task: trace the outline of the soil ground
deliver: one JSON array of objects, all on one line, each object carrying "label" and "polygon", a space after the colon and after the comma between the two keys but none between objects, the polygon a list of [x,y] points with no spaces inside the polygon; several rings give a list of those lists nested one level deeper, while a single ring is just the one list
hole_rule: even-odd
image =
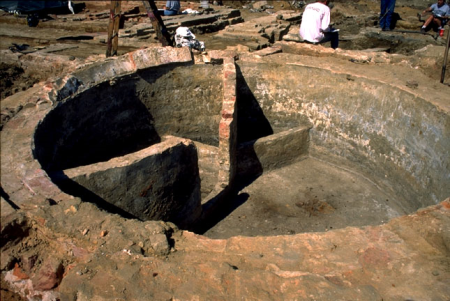
[{"label": "soil ground", "polygon": [[343,169],[312,158],[304,160],[280,169],[265,173],[242,190],[236,198],[230,201],[229,205],[223,208],[220,216],[214,217],[204,235],[210,238],[227,238],[238,235],[245,236],[265,236],[284,235],[307,232],[320,232],[352,226],[361,226],[382,224],[394,217],[409,213],[402,208],[397,197],[385,193],[371,181],[352,171]]},{"label": "soil ground", "polygon": [[[325,278],[337,285],[332,287],[334,293],[344,290],[351,283],[348,296],[361,289],[373,289],[372,284],[378,281],[386,286],[385,300],[405,300],[408,294],[400,292],[423,290],[422,300],[428,300],[435,290],[442,287],[448,278],[448,254],[440,255],[437,250],[448,249],[448,243],[437,234],[448,228],[437,224],[446,220],[433,217],[418,225],[408,220],[419,220],[418,216],[404,217],[403,226],[393,220],[393,226],[385,225],[383,229],[393,228],[400,232],[398,236],[384,230],[367,229],[369,239],[351,245],[348,241],[353,237],[357,240],[362,230],[351,230],[341,234],[342,240],[332,236],[331,230],[354,226],[383,224],[394,217],[410,213],[410,208],[403,207],[396,196],[390,195],[356,172],[342,169],[310,157],[292,165],[260,176],[241,191],[218,216],[214,216],[201,232],[207,237],[215,239],[236,236],[272,236],[310,232],[325,232],[315,237],[299,238],[288,236],[296,243],[324,244],[322,248],[308,246],[302,249],[286,243],[284,258],[276,256],[275,248],[284,247],[282,238],[270,244],[267,237],[252,239],[242,238],[242,245],[247,247],[259,239],[260,243],[253,247],[261,254],[255,259],[253,255],[243,256],[241,250],[238,256],[222,259],[225,255],[218,252],[204,253],[194,249],[204,244],[205,239],[180,241],[171,257],[149,258],[148,267],[122,251],[115,260],[107,259],[103,252],[112,251],[117,244],[104,245],[116,229],[108,223],[110,235],[95,237],[95,245],[100,250],[89,258],[87,249],[74,248],[80,257],[87,256],[86,262],[66,269],[73,281],[65,287],[96,289],[99,296],[113,285],[122,284],[131,291],[150,290],[154,293],[169,291],[173,294],[153,300],[179,299],[172,286],[177,287],[180,296],[204,296],[200,288],[210,288],[216,286],[234,288],[225,274],[219,277],[217,271],[226,268],[243,278],[236,282],[236,289],[242,287],[251,288],[250,282],[261,283],[262,288],[255,289],[253,301],[265,299],[258,293],[269,287],[277,287],[274,282],[264,281],[268,274],[249,274],[258,269],[266,270],[276,264],[286,270],[275,270],[285,283],[279,287],[289,287],[289,282],[298,281],[292,289],[297,293],[300,287],[311,290],[311,295],[330,285]],[[64,29],[57,27],[70,22],[47,21],[34,28],[29,28],[24,21],[5,14],[0,16],[0,50],[7,50],[13,43],[39,47],[55,44],[70,45],[56,54],[79,58],[104,57],[107,45],[87,40],[57,40],[66,36],[96,35],[100,33],[89,30],[83,22],[74,22]],[[334,15],[337,27],[351,35],[366,27],[374,28],[379,4],[375,1],[362,0],[336,4],[353,17]],[[63,258],[68,256],[66,246],[73,244],[73,235],[51,239],[40,233],[41,240],[31,235],[17,244],[17,253],[26,259],[38,254],[51,257],[56,253]],[[39,81],[45,81],[48,74],[30,73],[18,65],[8,65],[1,63],[0,67],[1,99],[26,89]],[[214,38],[215,33],[198,36],[211,50],[224,49],[239,42]],[[81,230],[90,228],[89,236],[101,228],[94,223],[101,217],[90,216],[88,209],[79,216],[90,220],[83,224]],[[108,1],[86,1],[86,9],[93,13],[108,10]],[[19,296],[7,290],[2,276],[1,300],[24,300]],[[407,44],[394,46],[387,45],[402,54],[412,54],[416,48]],[[266,16],[267,12],[252,12],[242,8],[241,13],[245,20]],[[404,18],[416,15],[416,8],[401,6],[397,11]],[[292,255],[315,259],[309,270],[304,267],[308,260],[293,264]],[[333,260],[322,257],[337,250],[341,259],[351,258],[333,265]],[[424,71],[433,80],[439,79],[440,65]],[[223,1],[236,8],[241,8],[245,1]],[[119,47],[119,55],[131,51],[138,47]],[[58,215],[59,222],[69,219],[68,210]],[[281,5],[283,1],[274,1],[274,10],[290,8]],[[344,47],[362,49],[363,45],[342,43]],[[95,275],[99,277],[87,280],[81,286],[79,278]],[[359,260],[364,268],[360,271],[351,269]],[[368,292],[363,298],[344,298],[348,300],[370,300]],[[372,47],[386,47],[382,42],[373,42]],[[97,25],[106,27],[108,20],[103,18]],[[384,240],[393,245],[389,248],[378,242]],[[191,291],[197,281],[199,282],[196,295]],[[133,1],[124,1],[123,5],[133,6]],[[390,251],[392,259],[385,255],[385,249]],[[126,229],[125,225],[114,225],[118,229]],[[219,298],[216,294],[203,300]],[[432,300],[446,300],[439,295]],[[440,230],[428,233],[433,226]],[[429,36],[418,36],[426,42]],[[396,76],[393,65],[390,76]],[[320,300],[333,300],[329,295]],[[431,215],[443,214],[441,209]],[[358,256],[368,246],[374,246]],[[144,294],[140,300],[150,300]],[[124,248],[132,247],[122,242]],[[182,273],[179,268],[188,270]],[[221,243],[219,239],[212,244]],[[310,278],[317,274],[321,277]]]},{"label": "soil ground", "polygon": [[[26,16],[19,17],[15,17],[8,13],[0,11],[0,21],[1,25],[0,36],[0,50],[8,50],[13,44],[22,45],[26,45],[30,49],[37,47],[43,48],[53,44],[63,45],[67,45],[55,54],[71,56],[78,58],[85,58],[93,56],[97,56],[104,57],[108,46],[97,41],[76,39],[63,39],[66,37],[92,37],[98,35],[106,35],[109,19],[103,19],[94,21],[94,27],[100,28],[100,31],[92,32],[92,24],[87,24],[83,22],[69,22],[63,21],[66,15],[53,15],[52,19],[45,21],[41,21],[37,27],[29,27],[26,22]],[[1,63],[0,68],[0,77],[1,81],[0,90],[0,100],[18,92],[25,90],[33,86],[37,82],[45,80],[48,75],[36,73],[32,74],[23,69],[18,65]],[[205,42],[209,50],[217,50],[226,49],[227,46],[234,45],[232,41],[220,39],[214,39],[215,33],[207,33],[198,38]],[[96,13],[109,11],[109,1],[88,1],[84,2],[78,1],[86,5],[85,13]],[[243,10],[242,15],[245,21],[267,15],[265,12],[258,12],[252,13],[247,10]],[[132,7],[142,5],[141,1],[128,1],[122,3],[122,10],[132,9]],[[129,52],[140,48],[141,47],[121,46],[118,50],[118,55],[122,55]],[[228,6],[242,8],[241,1],[229,1]],[[126,22],[125,27],[131,26],[131,22]],[[190,7],[197,8],[192,3]],[[162,3],[156,2],[162,7]]]}]

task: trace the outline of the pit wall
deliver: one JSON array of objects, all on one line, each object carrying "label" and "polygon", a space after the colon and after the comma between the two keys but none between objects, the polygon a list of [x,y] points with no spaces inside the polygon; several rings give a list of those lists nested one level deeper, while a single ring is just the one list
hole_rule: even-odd
[{"label": "pit wall", "polygon": [[[57,203],[70,197],[59,189],[51,180],[43,168],[48,161],[42,163],[38,160],[39,148],[51,147],[50,154],[55,146],[44,143],[40,146],[36,138],[36,133],[46,117],[51,111],[64,103],[68,96],[74,97],[93,87],[106,83],[114,85],[116,77],[131,75],[141,70],[159,66],[184,66],[193,64],[192,53],[186,48],[177,49],[171,48],[158,48],[141,50],[119,57],[111,58],[88,66],[84,66],[74,73],[54,81],[50,81],[29,92],[25,91],[22,95],[27,101],[22,110],[3,127],[1,138],[2,151],[1,156],[1,185],[10,202],[19,208],[31,207],[51,199]],[[61,133],[61,137],[66,138],[61,128],[66,120],[62,119],[62,123],[46,129]],[[69,127],[65,129],[69,133],[75,129]],[[51,154],[46,158],[52,158]]]},{"label": "pit wall", "polygon": [[[53,180],[66,192],[96,203],[104,209],[130,217],[136,217],[143,220],[152,219],[169,220],[184,228],[194,221],[201,211],[200,203],[199,174],[197,162],[204,167],[212,160],[218,164],[208,165],[202,179],[206,185],[202,195],[208,195],[216,188],[221,190],[230,185],[236,172],[236,123],[235,119],[236,87],[234,58],[221,59],[222,66],[209,64],[193,65],[188,61],[181,61],[176,64],[162,64],[133,72],[126,66],[131,62],[137,63],[137,55],[129,54],[105,65],[95,65],[58,82],[62,87],[49,93],[57,104],[40,122],[34,134],[34,154]],[[174,148],[157,156],[142,158],[138,155],[160,145],[161,137],[168,134],[191,139],[203,147],[196,153],[177,156]],[[152,165],[165,165],[159,170],[147,170],[142,162]],[[123,165],[123,161],[129,162],[121,168],[113,168],[115,163]],[[166,170],[172,180],[166,179],[162,170]],[[205,149],[209,156],[212,152],[215,157],[206,157]],[[172,168],[176,161],[180,168]],[[146,197],[149,191],[153,192],[151,197]],[[116,66],[120,71],[114,76]],[[127,187],[124,192],[119,186]],[[211,152],[207,148],[217,148]],[[94,81],[86,82],[90,77]]]},{"label": "pit wall", "polygon": [[213,190],[217,182],[218,176],[219,165],[218,158],[218,147],[213,146],[193,141],[197,149],[199,171],[201,183],[201,200],[205,199]]},{"label": "pit wall", "polygon": [[[364,78],[352,77],[313,67],[295,65],[295,60],[301,61],[301,57],[296,57],[290,54],[277,54],[267,59],[255,58],[241,58],[237,63],[245,81],[238,84],[238,90],[250,90],[260,109],[270,125],[273,132],[283,131],[285,127],[301,123],[312,123],[311,136],[310,155],[344,167],[355,169],[385,188],[406,199],[413,209],[428,205],[432,202],[442,200],[450,195],[449,179],[450,163],[450,117],[425,100],[407,92],[380,82]],[[241,120],[240,127],[251,128],[252,120]]]},{"label": "pit wall", "polygon": [[170,136],[163,138],[162,142],[137,152],[96,164],[78,167],[63,171],[63,176],[53,175],[52,179],[64,190],[79,196],[84,200],[91,200],[100,206],[105,205],[107,210],[142,220],[158,220],[171,221],[183,229],[192,223],[201,215],[200,192],[200,181],[196,146],[191,141]]},{"label": "pit wall", "polygon": [[[336,73],[324,69],[299,65],[302,57],[289,54],[279,54],[264,58],[253,56],[241,57],[235,66],[237,79],[236,96],[239,111],[237,130],[237,139],[240,144],[255,141],[262,141],[273,134],[283,133],[289,128],[312,127],[310,155],[324,158],[329,162],[356,167],[371,178],[378,177],[378,182],[398,193],[403,193],[415,207],[426,205],[429,198],[438,200],[449,194],[448,181],[449,117],[430,103],[409,93],[378,81]],[[174,69],[181,66],[185,68],[192,64],[191,53],[186,49],[174,49],[167,48],[139,51],[83,69],[65,78],[47,84],[32,96],[40,101],[36,107],[28,106],[6,125],[2,133],[2,188],[19,207],[25,203],[33,204],[34,199],[63,199],[64,194],[53,184],[35,156],[40,153],[39,147],[55,147],[47,143],[38,146],[36,129],[44,124],[45,117],[53,109],[47,105],[55,102],[56,108],[66,103],[65,98],[72,95],[76,98],[84,91],[93,87],[122,84],[121,78],[139,76],[140,70],[156,67]],[[219,157],[217,165],[230,160],[233,153],[229,151],[233,146],[229,145],[225,154],[228,158]],[[56,124],[46,129],[64,133]],[[226,135],[224,141],[233,142]],[[134,83],[145,79],[134,78]],[[219,100],[226,100],[223,94]],[[8,139],[12,134],[15,139]],[[146,97],[135,97],[140,100]]]},{"label": "pit wall", "polygon": [[241,179],[251,179],[265,172],[287,166],[297,161],[307,158],[309,153],[309,134],[310,126],[302,126],[300,127],[288,130],[255,140],[242,143],[238,145],[237,154],[237,173]]},{"label": "pit wall", "polygon": [[51,171],[61,170],[108,160],[112,158],[145,148],[160,141],[160,137],[154,126],[154,120],[145,107],[136,96],[134,89],[124,81],[102,83],[59,104],[52,110],[47,115],[37,128],[35,134],[35,155],[41,163],[44,169]]},{"label": "pit wall", "polygon": [[130,83],[135,89],[134,93],[144,105],[152,117],[156,131],[161,135],[174,135],[206,144],[219,146],[219,126],[223,95],[223,65],[199,64],[199,65],[183,66],[167,71],[162,68],[149,69],[138,73],[134,79],[135,83]]},{"label": "pit wall", "polygon": [[222,74],[220,66],[205,65],[181,66],[172,65],[152,68],[130,75],[118,76],[113,80],[97,84],[88,90],[60,103],[51,111],[38,128],[35,135],[36,146],[35,154],[46,170],[61,170],[106,160],[145,148],[159,142],[161,136],[173,134],[178,136],[213,145],[218,145],[218,132],[222,99]]}]

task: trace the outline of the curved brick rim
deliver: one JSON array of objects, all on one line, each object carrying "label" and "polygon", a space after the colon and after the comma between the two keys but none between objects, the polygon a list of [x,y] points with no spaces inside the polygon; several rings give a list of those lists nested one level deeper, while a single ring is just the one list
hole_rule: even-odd
[{"label": "curved brick rim", "polygon": [[[15,203],[21,208],[29,207],[41,203],[47,199],[53,199],[57,202],[61,199],[70,197],[60,191],[58,187],[54,185],[33,156],[34,144],[33,137],[36,127],[51,109],[53,105],[70,96],[84,91],[101,82],[112,81],[119,76],[130,74],[147,68],[169,64],[194,64],[192,53],[186,48],[177,49],[168,47],[140,50],[112,59],[108,59],[91,65],[65,77],[45,84],[38,91],[26,96],[36,103],[35,107],[26,106],[17,116],[7,123],[2,132],[2,145],[1,164],[2,170],[1,181],[3,189],[11,199]],[[232,183],[236,173],[236,124],[235,120],[236,110],[236,69],[233,58],[223,58],[223,83],[224,91],[221,116],[221,121],[219,127],[219,176],[215,191],[204,202],[214,198],[224,191]],[[437,109],[448,115],[448,104],[442,103],[436,104],[436,96],[428,92],[432,91],[428,86],[423,92],[402,87],[397,82],[390,85],[400,88],[406,92],[421,98],[434,104]],[[285,42],[282,46],[283,52],[292,53],[297,53],[301,51],[301,46]],[[330,54],[335,57],[347,58],[353,54],[351,52]],[[254,60],[261,61],[261,57],[251,55],[240,58],[244,60]],[[329,66],[317,64],[317,68],[329,69]],[[381,77],[370,81],[385,82]],[[288,62],[288,64],[296,64],[303,65],[303,62]],[[336,74],[342,73],[337,70]],[[204,209],[210,208],[206,205]]]},{"label": "curved brick rim", "polygon": [[[84,91],[101,82],[114,81],[116,77],[134,73],[139,70],[170,64],[194,64],[192,53],[186,48],[177,49],[168,47],[139,50],[119,57],[98,62],[77,71],[63,78],[45,84],[37,91],[33,88],[33,94],[27,95],[36,106],[27,105],[17,116],[7,123],[2,132],[2,147],[1,162],[2,172],[1,179],[2,187],[12,201],[22,208],[40,203],[46,199],[54,199],[57,203],[64,194],[54,185],[33,156],[34,146],[33,135],[37,126],[54,105],[60,101],[70,96]],[[203,203],[215,198],[226,190],[233,181],[237,171],[236,160],[236,68],[233,57],[237,54],[223,52],[219,54],[212,52],[210,56],[223,61],[223,83],[224,91],[219,129],[219,172],[216,188]],[[448,105],[444,102],[437,103],[440,94],[445,95],[445,91],[435,91],[427,86],[421,91],[399,85],[403,79],[399,77],[398,82],[392,82],[391,86],[429,102],[444,114],[448,115]],[[304,50],[305,46],[292,43],[284,43],[273,51],[274,60],[281,48],[286,53],[297,54]],[[329,57],[346,58],[361,55],[356,52],[332,52]],[[241,61],[255,60],[263,63],[270,61],[257,55],[242,55]],[[301,59],[295,59],[287,64],[306,66],[311,63],[304,64]],[[370,78],[371,81],[386,84],[381,74],[379,78]],[[331,69],[325,64],[318,62],[316,68],[327,70]],[[402,59],[393,56],[377,58],[394,61]],[[343,71],[359,76],[356,71],[347,69]],[[272,55],[265,50],[259,54]],[[338,69],[334,74],[343,74]],[[209,210],[208,204],[204,209]],[[437,92],[436,96],[430,92]],[[221,57],[223,55],[229,58]]]},{"label": "curved brick rim", "polygon": [[2,187],[11,200],[21,208],[31,207],[40,204],[47,199],[51,199],[57,202],[68,197],[53,183],[37,161],[33,157],[34,143],[33,137],[35,129],[52,108],[52,104],[56,105],[60,101],[70,96],[84,91],[96,84],[107,81],[113,81],[115,77],[130,74],[146,68],[170,64],[180,64],[193,63],[192,55],[188,48],[177,49],[168,47],[140,50],[115,58],[96,63],[58,80],[45,83],[38,92],[27,96],[33,99],[36,104],[34,111],[28,104],[17,116],[7,123],[2,132],[2,152],[1,156],[2,162],[2,172],[1,179]]},{"label": "curved brick rim", "polygon": [[[139,50],[116,58],[107,59],[91,65],[62,78],[46,83],[36,92],[34,88],[27,106],[4,127],[2,134],[2,174],[1,179],[2,187],[10,201],[22,209],[27,208],[31,209],[54,202],[58,203],[74,197],[63,192],[55,185],[34,156],[35,143],[34,134],[36,129],[48,113],[63,100],[76,94],[81,93],[102,82],[114,82],[117,77],[134,73],[139,70],[171,64],[185,65],[194,64],[192,53],[188,48],[172,48],[168,47]],[[236,73],[233,54],[224,53],[226,57],[217,58],[224,64],[223,79],[224,91],[220,122],[218,131],[219,135],[219,167],[218,181],[216,187],[205,202],[212,198],[215,200],[203,208],[208,209],[217,204],[215,195],[220,195],[218,200],[227,195],[232,181],[236,172],[236,161],[235,157],[236,147],[236,114],[235,110],[236,96]],[[36,103],[35,109],[30,105]]]}]

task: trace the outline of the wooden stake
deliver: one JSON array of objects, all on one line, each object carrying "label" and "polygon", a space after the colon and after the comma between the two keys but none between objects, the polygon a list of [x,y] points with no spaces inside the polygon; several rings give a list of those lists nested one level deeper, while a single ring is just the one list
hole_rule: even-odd
[{"label": "wooden stake", "polygon": [[114,56],[117,55],[118,45],[119,26],[120,22],[121,14],[121,0],[112,0],[110,8],[110,15],[108,31],[108,37],[107,46],[106,57]]}]

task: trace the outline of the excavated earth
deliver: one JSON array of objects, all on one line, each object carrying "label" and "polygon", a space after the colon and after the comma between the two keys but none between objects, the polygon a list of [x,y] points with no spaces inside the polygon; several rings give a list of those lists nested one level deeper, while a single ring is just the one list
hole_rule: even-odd
[{"label": "excavated earth", "polygon": [[[160,47],[141,2],[123,0],[124,28],[120,30],[118,56],[105,59],[109,6],[109,1],[75,1],[76,15],[60,12],[46,16],[37,27],[28,27],[25,18],[4,13],[0,16],[1,138],[1,300],[444,300],[450,300],[450,71],[447,66],[444,82],[440,83],[448,29],[442,38],[432,31],[422,35],[416,31],[423,24],[416,15],[431,3],[421,0],[397,1],[395,30],[383,33],[377,26],[379,4],[376,0],[335,1],[331,19],[340,30],[340,49],[303,43],[297,38],[303,5],[294,6],[293,1],[225,1],[223,6],[211,5],[206,11],[198,2],[182,2],[182,9],[196,9],[202,14],[162,17],[170,32],[180,26],[188,26],[206,46],[206,54],[184,48]],[[165,1],[155,1],[161,8]],[[15,45],[29,45],[20,50]]]}]

